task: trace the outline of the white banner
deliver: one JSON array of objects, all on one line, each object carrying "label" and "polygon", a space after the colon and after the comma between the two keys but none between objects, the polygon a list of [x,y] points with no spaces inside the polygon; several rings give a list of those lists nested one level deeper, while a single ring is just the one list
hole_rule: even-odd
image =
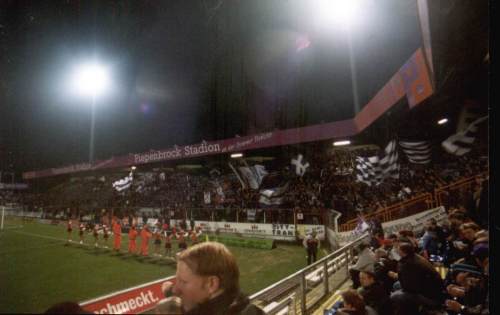
[{"label": "white banner", "polygon": [[[382,226],[384,230],[384,234],[386,235],[397,232],[401,230],[412,230],[416,234],[422,232],[425,227],[425,224],[429,219],[434,218],[440,224],[446,220],[447,216],[444,206],[440,206],[411,216],[400,219],[382,223]],[[349,242],[354,240],[363,233],[352,230],[354,231],[342,232],[336,233],[336,237],[338,242],[340,246],[342,246]]]},{"label": "white banner", "polygon": [[[200,226],[204,232],[209,232],[213,233],[217,230],[222,233],[237,233],[241,234],[245,237],[255,237],[273,239],[278,240],[295,241],[295,224],[279,224],[247,223],[225,222],[196,221],[195,224]],[[297,230],[299,238],[303,238],[304,232],[310,233],[313,229],[317,231],[317,235],[320,240],[325,240],[325,233],[324,226],[320,225],[297,225]]]}]

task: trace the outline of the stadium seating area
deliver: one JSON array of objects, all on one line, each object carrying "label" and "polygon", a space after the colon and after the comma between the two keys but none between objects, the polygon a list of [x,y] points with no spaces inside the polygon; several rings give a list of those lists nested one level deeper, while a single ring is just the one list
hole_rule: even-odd
[{"label": "stadium seating area", "polygon": [[489,298],[488,280],[489,274],[489,232],[469,217],[465,211],[458,209],[449,209],[447,219],[444,224],[440,225],[430,219],[426,224],[426,228],[422,235],[416,235],[411,231],[400,230],[397,234],[389,235],[371,233],[370,247],[358,250],[358,260],[366,261],[362,268],[358,268],[359,273],[354,273],[360,280],[353,279],[351,288],[337,293],[338,297],[323,310],[323,314],[374,314],[395,315],[444,314],[489,314],[488,302]]},{"label": "stadium seating area", "polygon": [[[312,215],[305,217],[304,223],[321,223],[323,209],[334,209],[342,213],[342,221],[353,219],[359,211],[368,214],[407,199],[457,181],[487,171],[487,162],[479,151],[460,157],[445,154],[429,165],[416,165],[400,160],[400,179],[387,179],[378,186],[368,186],[355,180],[355,156],[370,155],[373,151],[362,149],[355,151],[339,151],[305,154],[310,165],[303,177],[297,176],[287,161],[262,163],[269,174],[264,177],[260,189],[288,186],[278,204],[266,205],[259,202],[260,191],[242,187],[238,178],[225,164],[217,167],[189,170],[158,167],[145,171],[136,171],[131,188],[118,193],[112,186],[113,182],[125,176],[125,172],[98,175],[60,178],[51,185],[22,193],[3,193],[0,198],[25,204],[32,211],[44,211],[44,217],[52,217],[62,212],[71,217],[96,216],[111,213],[110,208],[117,216],[139,215],[138,208],[158,208],[161,212],[151,215],[178,218],[184,218],[186,209],[195,209],[192,213],[196,220],[210,220],[214,214],[217,221],[261,222],[265,210],[268,222],[283,223],[294,223],[289,211],[294,208]],[[474,191],[447,199],[448,205],[453,206],[472,198],[478,199]],[[239,210],[238,216],[235,209],[258,209],[253,218],[247,217],[246,211]],[[207,192],[210,196],[210,201],[204,200]],[[212,209],[224,209],[213,213]]]}]

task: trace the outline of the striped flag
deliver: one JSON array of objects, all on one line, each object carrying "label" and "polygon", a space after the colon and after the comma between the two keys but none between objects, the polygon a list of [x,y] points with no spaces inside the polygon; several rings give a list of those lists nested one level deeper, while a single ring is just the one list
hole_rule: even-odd
[{"label": "striped flag", "polygon": [[399,141],[399,144],[406,155],[410,163],[417,164],[427,164],[431,162],[431,156],[432,150],[430,143],[427,141],[416,141],[412,142],[408,141]]},{"label": "striped flag", "polygon": [[399,178],[399,168],[397,148],[395,140],[391,140],[383,152],[383,157],[376,156],[366,157],[356,157],[356,181],[365,183],[369,186],[374,185],[378,185],[383,182],[387,178]]},{"label": "striped flag", "polygon": [[473,122],[464,130],[452,135],[442,142],[442,146],[448,153],[456,155],[461,156],[471,151],[474,142],[476,138],[479,124],[487,120],[489,116],[485,116],[478,119]]}]

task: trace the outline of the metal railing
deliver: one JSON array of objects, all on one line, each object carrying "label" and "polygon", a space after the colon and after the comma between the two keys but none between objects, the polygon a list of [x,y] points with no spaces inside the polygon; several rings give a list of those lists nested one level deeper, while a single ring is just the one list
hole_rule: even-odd
[{"label": "metal railing", "polygon": [[[448,196],[452,195],[456,198],[460,196],[465,192],[470,192],[475,183],[485,180],[489,176],[486,171],[475,176],[459,180],[451,184],[436,188],[433,193],[426,193],[390,206],[365,216],[365,219],[377,218],[381,223],[402,218],[434,207],[447,206],[449,201]],[[340,225],[339,230],[341,232],[353,230],[359,221],[356,219],[352,219]]]},{"label": "metal railing", "polygon": [[[409,216],[416,213],[432,208],[434,202],[432,194],[426,193],[416,197],[396,204],[364,216],[366,220],[375,218],[381,222],[385,222],[398,219]],[[339,231],[343,232],[352,230],[356,227],[358,223],[358,219],[353,219],[340,225]]]},{"label": "metal railing", "polygon": [[481,182],[488,176],[488,172],[484,172],[472,177],[466,178],[445,186],[435,189],[434,194],[435,206],[446,206],[449,201],[447,197],[450,195],[463,195],[464,192],[471,192],[472,188],[476,183]]},{"label": "metal railing", "polygon": [[251,302],[265,310],[266,314],[310,314],[315,307],[326,297],[340,288],[349,277],[348,266],[353,262],[353,249],[361,242],[367,239],[368,234],[364,234],[357,239],[349,243],[325,257],[278,282],[254,294],[250,298]]}]

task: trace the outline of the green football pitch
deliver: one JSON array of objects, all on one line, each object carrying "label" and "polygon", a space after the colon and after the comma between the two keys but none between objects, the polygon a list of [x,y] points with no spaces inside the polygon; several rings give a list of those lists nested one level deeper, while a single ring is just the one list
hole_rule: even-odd
[{"label": "green football pitch", "polygon": [[[109,249],[93,247],[94,238],[85,232],[85,245],[78,245],[78,228],[73,230],[73,243],[68,245],[65,226],[46,225],[35,222],[24,222],[19,219],[7,219],[0,234],[0,313],[42,313],[50,306],[61,301],[75,301],[79,302],[138,285],[175,274],[175,263],[168,259],[156,257],[139,257],[125,253],[128,245],[128,236],[122,237],[122,253],[117,253]],[[300,246],[281,244],[271,250],[236,247],[228,246],[237,258],[240,269],[242,290],[250,295],[306,266],[305,250]],[[107,246],[112,247],[113,240],[111,236]],[[153,248],[151,244],[148,252],[152,253]],[[320,251],[320,257],[324,256],[324,251]],[[174,251],[178,246],[174,241]]]}]

